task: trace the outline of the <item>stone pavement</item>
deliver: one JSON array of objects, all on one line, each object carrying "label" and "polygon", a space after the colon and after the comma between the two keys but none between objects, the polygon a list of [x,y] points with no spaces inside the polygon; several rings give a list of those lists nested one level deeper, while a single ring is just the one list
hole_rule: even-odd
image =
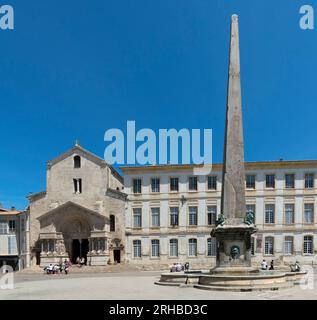
[{"label": "stone pavement", "polygon": [[212,300],[225,299],[232,300],[241,299],[245,300],[262,299],[266,300],[279,299],[283,300],[298,299],[302,299],[306,300],[317,299],[317,282],[315,279],[314,290],[308,289],[304,290],[297,286],[292,288],[275,291],[249,292],[231,292],[209,291],[200,290],[192,288],[167,287],[154,285],[154,281],[159,278],[159,272],[149,272],[131,271],[133,272],[110,273],[78,273],[67,275],[51,275],[37,274],[15,273],[15,289],[7,290],[0,289],[0,300],[39,299],[48,300],[61,299],[65,300],[80,299],[98,299],[96,300],[110,299],[127,300],[125,299],[140,300],[147,300],[151,299],[158,300],[177,300],[181,299],[188,300]]}]

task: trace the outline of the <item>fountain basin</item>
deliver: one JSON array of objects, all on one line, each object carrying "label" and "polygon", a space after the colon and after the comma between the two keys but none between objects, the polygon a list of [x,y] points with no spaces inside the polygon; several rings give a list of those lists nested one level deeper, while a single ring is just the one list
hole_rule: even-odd
[{"label": "fountain basin", "polygon": [[296,272],[266,271],[250,272],[246,272],[218,273],[214,273],[204,270],[192,272],[165,273],[161,274],[160,280],[154,283],[158,285],[177,286],[191,286],[199,289],[210,290],[233,291],[272,290],[278,290],[284,288],[289,288],[300,282],[306,274],[306,271]]}]

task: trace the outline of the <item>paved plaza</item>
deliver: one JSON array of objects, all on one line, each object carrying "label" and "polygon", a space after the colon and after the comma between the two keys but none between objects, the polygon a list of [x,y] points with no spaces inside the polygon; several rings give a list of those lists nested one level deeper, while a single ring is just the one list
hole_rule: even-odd
[{"label": "paved plaza", "polygon": [[306,300],[317,299],[317,279],[315,276],[314,289],[301,289],[298,285],[292,288],[275,291],[245,292],[232,292],[210,291],[201,290],[189,287],[185,288],[160,286],[153,284],[159,278],[160,272],[154,271],[125,271],[118,273],[95,273],[91,272],[73,273],[69,275],[47,275],[40,273],[15,273],[15,288],[6,290],[0,289],[0,300],[39,299],[51,300],[58,299],[66,300],[79,299],[88,299],[105,300],[109,299],[120,300],[130,299],[135,300],[164,300],[162,299],[173,300],[181,299],[188,300],[211,300],[226,299],[231,300],[242,299],[246,300],[255,299],[275,300],[278,299],[286,300],[293,299],[301,299]]}]

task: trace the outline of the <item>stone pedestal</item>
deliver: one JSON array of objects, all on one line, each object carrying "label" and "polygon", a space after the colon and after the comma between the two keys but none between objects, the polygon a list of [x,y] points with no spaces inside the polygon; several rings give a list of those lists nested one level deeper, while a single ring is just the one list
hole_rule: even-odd
[{"label": "stone pedestal", "polygon": [[217,243],[217,262],[216,267],[211,270],[212,273],[235,273],[258,272],[258,269],[252,268],[251,261],[251,234],[255,233],[258,229],[253,225],[247,225],[243,223],[236,224],[232,224],[232,220],[230,224],[219,225],[211,231],[211,237],[216,237]]}]

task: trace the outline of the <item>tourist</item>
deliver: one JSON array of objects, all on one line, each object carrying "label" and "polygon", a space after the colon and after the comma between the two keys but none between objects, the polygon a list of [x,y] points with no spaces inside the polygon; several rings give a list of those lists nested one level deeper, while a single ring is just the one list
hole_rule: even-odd
[{"label": "tourist", "polygon": [[261,264],[261,269],[263,270],[267,270],[268,265],[267,264],[266,260],[263,260]]},{"label": "tourist", "polygon": [[83,256],[80,260],[80,267],[81,267],[85,264],[85,260]]},{"label": "tourist", "polygon": [[270,266],[269,270],[274,270],[274,260],[272,260],[270,264]]},{"label": "tourist", "polygon": [[79,255],[76,259],[76,263],[79,267],[80,265],[80,259]]},{"label": "tourist", "polygon": [[68,259],[65,259],[63,265],[63,270],[65,273],[67,275],[69,271],[70,264],[71,263],[66,260]]},{"label": "tourist", "polygon": [[186,262],[185,265],[185,271],[188,271],[189,269],[189,262]]},{"label": "tourist", "polygon": [[301,269],[300,264],[297,260],[295,263],[295,272],[299,272]]}]

